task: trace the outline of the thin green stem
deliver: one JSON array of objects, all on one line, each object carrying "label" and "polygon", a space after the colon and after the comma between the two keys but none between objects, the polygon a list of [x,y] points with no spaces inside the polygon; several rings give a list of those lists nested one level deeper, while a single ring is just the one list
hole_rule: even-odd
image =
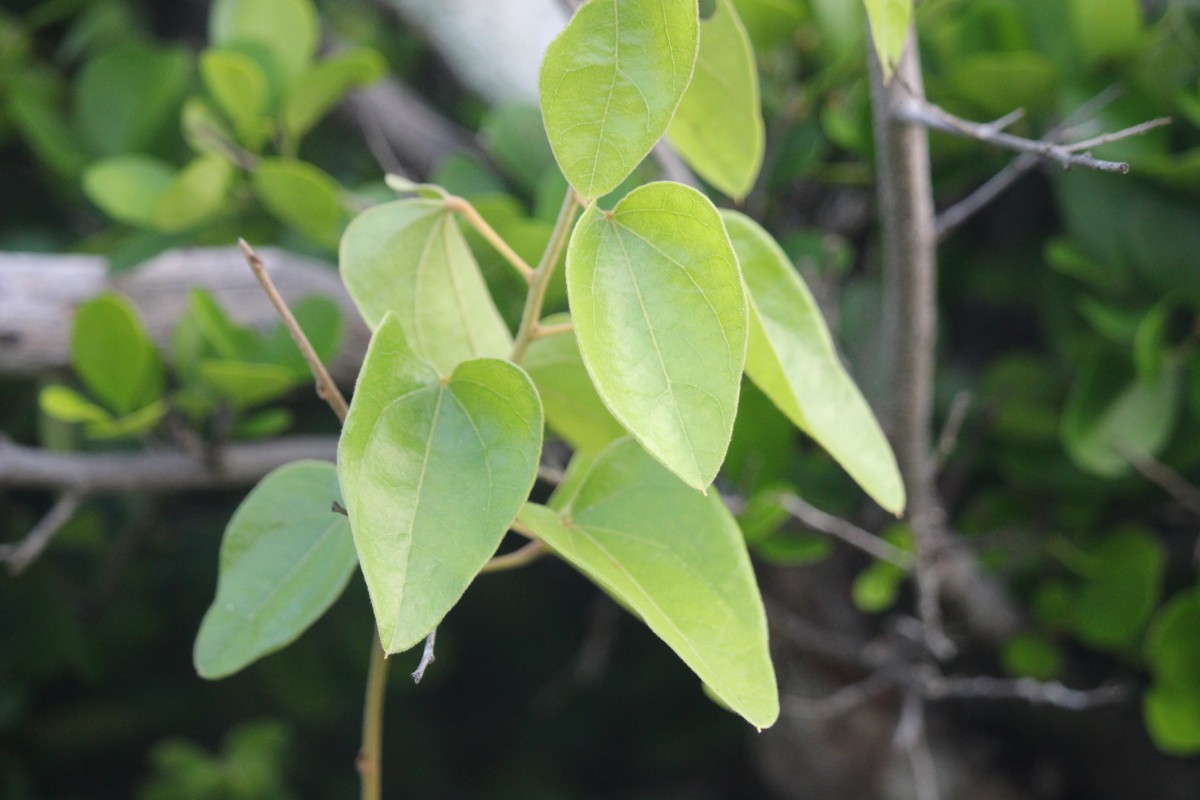
[{"label": "thin green stem", "polygon": [[538,324],[535,338],[542,338],[566,334],[573,332],[574,328],[572,322],[566,322],[549,325]]},{"label": "thin green stem", "polygon": [[502,571],[522,567],[536,560],[547,553],[547,548],[541,540],[533,539],[515,551],[494,557],[488,561],[480,571],[482,573]]},{"label": "thin green stem", "polygon": [[568,188],[548,245],[531,279],[526,301],[510,359],[514,363],[520,362],[529,346],[542,332],[539,323],[548,285],[566,244],[578,205],[578,201],[573,189]]},{"label": "thin green stem", "polygon": [[518,273],[528,283],[532,283],[535,277],[535,272],[484,219],[470,203],[462,197],[450,196],[445,201],[447,208],[458,214],[472,226]]},{"label": "thin green stem", "polygon": [[382,756],[381,752],[384,698],[386,685],[387,665],[386,655],[377,635],[372,637],[372,649],[369,667],[364,707],[362,743],[357,760],[357,767],[361,777],[361,800],[381,800],[382,794],[381,767]]}]

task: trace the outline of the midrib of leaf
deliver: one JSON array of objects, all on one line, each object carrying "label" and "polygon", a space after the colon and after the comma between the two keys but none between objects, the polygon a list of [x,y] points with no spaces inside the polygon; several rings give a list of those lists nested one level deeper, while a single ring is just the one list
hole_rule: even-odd
[{"label": "midrib of leaf", "polygon": [[[435,239],[435,232],[430,230],[418,258],[409,314],[409,319],[412,320],[415,335],[422,357],[428,353],[425,343],[422,325],[417,324],[419,309],[418,311],[424,281],[425,273],[428,268],[430,250]],[[436,218],[433,223],[434,228],[439,224]]]},{"label": "midrib of leaf", "polygon": [[597,166],[600,159],[600,153],[604,140],[604,133],[617,80],[621,73],[620,64],[620,49],[619,45],[620,33],[620,16],[618,3],[614,1],[613,6],[614,33],[613,46],[614,60],[612,77],[600,123],[600,127],[591,166],[588,189],[589,196],[593,193],[596,181]]},{"label": "midrib of leaf", "polygon": [[[432,442],[435,435],[445,389],[439,388],[433,415],[425,445],[425,449],[415,494],[416,500],[412,514],[405,527],[408,535],[400,541],[401,555],[404,561],[403,578],[395,600],[397,613],[403,602],[411,561],[409,557],[413,541],[416,518],[422,507],[422,494],[432,452]],[[390,644],[395,647],[396,629],[394,629]],[[398,538],[406,530],[402,528],[394,538]]]},{"label": "midrib of leaf", "polygon": [[645,327],[650,338],[671,399],[671,406],[681,431],[687,443],[688,451],[698,480],[703,480],[703,475],[695,452],[695,448],[683,419],[674,389],[674,381],[665,364],[650,317],[645,306],[643,295],[629,254],[620,234],[620,226],[612,220],[613,233],[621,249],[629,276],[637,298]]},{"label": "midrib of leaf", "polygon": [[451,256],[451,234],[450,215],[448,211],[438,223],[441,227],[446,264],[452,288],[452,295],[459,313],[459,317],[464,323],[462,327],[471,353],[478,356],[482,353],[475,339],[474,327],[470,322],[470,318],[464,303],[463,291],[459,281],[459,266]]}]

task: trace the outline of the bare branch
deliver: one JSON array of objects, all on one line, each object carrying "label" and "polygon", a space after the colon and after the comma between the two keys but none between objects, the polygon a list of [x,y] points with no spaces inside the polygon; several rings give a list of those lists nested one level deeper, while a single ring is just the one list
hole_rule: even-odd
[{"label": "bare branch", "polygon": [[973,401],[971,392],[964,390],[957,393],[953,400],[944,425],[938,440],[936,451],[936,459],[939,467],[943,465],[953,452],[957,444],[958,438]]},{"label": "bare branch", "polygon": [[880,672],[875,672],[863,680],[843,686],[824,698],[814,699],[803,698],[792,695],[783,698],[783,708],[786,713],[810,721],[826,721],[842,716],[871,701],[894,687],[894,680]]},{"label": "bare branch", "polygon": [[141,452],[80,453],[51,451],[25,446],[0,438],[0,486],[68,491],[73,489],[88,494],[100,492],[163,492],[243,486],[254,483],[273,469],[296,460],[307,459],[332,461],[336,458],[337,436],[293,436],[264,441],[227,444],[220,451],[219,463],[212,464],[176,449],[153,449]]},{"label": "bare branch", "polygon": [[922,680],[920,688],[924,697],[930,700],[969,699],[1002,700],[1020,700],[1036,705],[1047,705],[1074,711],[1079,711],[1124,701],[1130,696],[1129,687],[1119,684],[1107,684],[1091,690],[1079,690],[1071,689],[1056,681],[1044,682],[1029,678],[1009,679],[986,676],[953,676],[929,675]]},{"label": "bare branch", "polygon": [[913,775],[915,793],[918,800],[938,800],[940,794],[936,766],[931,753],[926,732],[924,702],[920,695],[913,693],[906,693],[894,738],[895,746],[907,756]]},{"label": "bare branch", "polygon": [[1077,166],[1103,171],[1125,173],[1129,172],[1129,163],[1097,159],[1083,151],[1087,149],[1145,133],[1150,130],[1171,123],[1170,118],[1158,118],[1118,131],[1071,144],[1060,144],[1045,140],[1034,140],[1013,135],[998,129],[994,124],[971,122],[950,113],[911,90],[906,101],[895,106],[894,112],[900,119],[945,132],[960,135],[1003,148],[1055,161],[1065,169]]},{"label": "bare branch", "polygon": [[34,561],[38,558],[61,528],[72,518],[87,496],[82,492],[75,489],[62,494],[50,510],[26,536],[21,542],[11,545],[0,546],[0,560],[5,562],[11,575],[16,576],[20,574]]},{"label": "bare branch", "polygon": [[780,506],[796,519],[815,530],[832,536],[876,558],[893,564],[903,570],[908,571],[913,567],[914,558],[912,554],[895,546],[846,520],[829,514],[804,501],[792,493],[782,493],[779,497]]}]

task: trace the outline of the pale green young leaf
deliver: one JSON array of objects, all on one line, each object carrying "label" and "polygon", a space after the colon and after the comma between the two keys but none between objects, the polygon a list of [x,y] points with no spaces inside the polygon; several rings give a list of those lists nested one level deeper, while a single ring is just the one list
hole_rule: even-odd
[{"label": "pale green young leaf", "polygon": [[86,423],[85,432],[90,439],[117,439],[137,437],[149,432],[158,426],[168,409],[164,400],[158,399],[128,414],[114,419],[102,420]]},{"label": "pale green young leaf", "polygon": [[446,379],[408,348],[402,324],[390,312],[376,328],[338,447],[339,478],[383,647],[389,653],[404,651],[424,638],[455,604],[498,545],[534,483],[541,449],[543,417],[537,392],[529,378],[516,365],[497,359],[476,359],[460,363]]},{"label": "pale green young leaf", "polygon": [[308,66],[316,51],[319,29],[316,11],[309,0],[217,0],[212,7],[209,19],[209,36],[214,45],[241,49],[245,48],[262,51],[286,83],[300,75]]},{"label": "pale green young leaf", "polygon": [[815,300],[777,243],[765,230],[739,212],[723,211],[723,218],[738,256],[750,300],[750,340],[746,366],[747,374],[795,425],[810,435],[835,458],[858,484],[884,508],[899,515],[905,504],[904,486],[893,453],[870,408],[842,364]]},{"label": "pale green young leaf", "polygon": [[1089,63],[1127,57],[1136,52],[1144,37],[1143,9],[1138,0],[1069,0],[1070,20],[1077,46]]},{"label": "pale green young leaf", "polygon": [[196,366],[196,374],[201,381],[216,390],[236,408],[249,408],[277,398],[297,385],[297,376],[293,370],[284,365],[249,362],[234,360],[206,358],[199,360]]},{"label": "pale green young leaf", "polygon": [[205,615],[194,645],[194,664],[201,677],[213,679],[229,676],[256,660],[293,642],[334,603],[347,585],[357,561],[348,518],[334,511],[331,504],[340,500],[335,466],[317,461],[298,461],[279,468],[265,476],[240,505],[226,528],[221,546],[219,574],[215,599]]},{"label": "pale green young leaf", "polygon": [[752,46],[732,0],[717,0],[715,14],[700,23],[700,45],[694,75],[667,132],[670,142],[699,175],[721,191],[737,200],[743,198],[752,187],[762,163],[765,135],[760,103],[757,67]]},{"label": "pale green young leaf", "polygon": [[382,77],[386,71],[386,63],[378,53],[366,48],[355,48],[331,56],[311,66],[286,88],[280,111],[280,120],[284,133],[294,141],[303,136],[351,89],[370,84]]},{"label": "pale green young leaf", "polygon": [[713,481],[727,452],[737,407],[748,332],[747,307],[736,258],[718,212],[708,199],[694,189],[673,183],[652,183],[634,190],[609,213],[593,205],[580,217],[567,252],[567,282],[575,329],[583,360],[598,392],[616,419],[653,455],[688,484],[702,490]]},{"label": "pale green young leaf", "polygon": [[342,240],[339,259],[342,278],[368,326],[377,327],[388,310],[395,312],[411,349],[446,375],[460,362],[475,357],[508,357],[513,340],[492,300],[477,265],[454,218],[442,201],[433,199],[408,199],[376,206],[359,215],[349,225]]},{"label": "pale green young leaf", "polygon": [[235,168],[224,156],[214,153],[207,153],[197,157],[180,171],[158,198],[154,211],[154,226],[162,233],[178,233],[189,230],[209,221],[226,211],[229,195],[235,175]]},{"label": "pale green young leaf", "polygon": [[[593,386],[584,366],[575,337],[570,333],[536,339],[529,347],[521,363],[536,385],[544,407],[547,426],[575,448],[597,452],[612,441],[625,435],[625,431],[609,412]],[[569,316],[562,314],[545,319],[543,324],[552,325],[569,321]]]},{"label": "pale green young leaf", "polygon": [[339,200],[340,187],[334,179],[318,167],[303,161],[285,158],[263,158],[252,174],[252,183],[265,208],[275,217],[299,231],[316,243],[335,249],[347,217]]},{"label": "pale green young leaf", "polygon": [[68,423],[81,423],[102,422],[112,420],[112,414],[102,407],[91,402],[71,388],[59,384],[43,387],[39,393],[39,406],[43,413],[57,420]]},{"label": "pale green young leaf", "polygon": [[652,4],[636,0],[591,0],[578,10],[566,28],[549,46],[540,73],[540,97],[544,123],[556,159],[564,175],[581,196],[590,200],[607,194],[629,175],[665,132],[691,78],[698,49],[698,10],[695,0],[661,0]]},{"label": "pale green young leaf", "polygon": [[103,159],[89,166],[83,175],[83,188],[89,199],[115,220],[144,228],[153,227],[155,206],[175,177],[170,166],[156,158],[142,155],[125,155]]},{"label": "pale green young leaf", "polygon": [[115,293],[106,293],[86,302],[77,309],[71,336],[72,365],[90,392],[118,416],[127,414],[152,402],[160,396],[164,387],[164,374],[161,358],[129,302]]},{"label": "pale green young leaf", "polygon": [[554,551],[641,618],[729,707],[760,729],[772,725],[779,713],[778,693],[768,647],[766,619],[743,536],[719,496],[699,494],[646,455],[636,443],[625,438],[606,449],[572,490],[572,498],[556,510],[527,503],[518,516]]},{"label": "pale green young leaf", "polygon": [[885,81],[889,79],[903,51],[912,19],[913,7],[913,0],[864,0],[874,48],[882,66]]},{"label": "pale green young leaf", "polygon": [[266,118],[270,94],[269,80],[256,60],[241,52],[211,49],[204,52],[200,58],[200,73],[210,96],[233,126],[239,140],[252,151],[257,151],[270,133]]}]

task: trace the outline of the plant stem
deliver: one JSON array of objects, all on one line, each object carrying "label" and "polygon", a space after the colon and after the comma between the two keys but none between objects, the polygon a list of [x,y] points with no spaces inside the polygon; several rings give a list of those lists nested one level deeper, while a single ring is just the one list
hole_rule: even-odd
[{"label": "plant stem", "polygon": [[329,373],[321,361],[287,304],[274,285],[261,259],[249,244],[239,237],[238,244],[253,272],[282,319],[287,329],[303,355],[315,379],[317,394],[328,404],[340,421],[344,423],[348,410],[348,404]]},{"label": "plant stem", "polygon": [[528,283],[532,283],[535,279],[535,272],[486,221],[468,201],[463,198],[455,196],[449,196],[445,201],[447,208],[463,217],[518,273]]},{"label": "plant stem", "polygon": [[534,539],[515,551],[494,557],[488,561],[480,571],[480,574],[491,572],[502,571],[522,567],[536,560],[548,552],[544,543],[538,539]]},{"label": "plant stem", "polygon": [[361,800],[378,800],[382,797],[381,768],[381,752],[384,698],[386,685],[387,665],[386,655],[378,638],[376,634],[372,638],[372,647],[364,705],[362,743],[356,764],[361,777]]},{"label": "plant stem", "polygon": [[567,241],[578,204],[574,189],[568,188],[547,247],[531,279],[526,301],[510,360],[519,364],[531,342],[544,333],[539,324],[547,288]]}]

